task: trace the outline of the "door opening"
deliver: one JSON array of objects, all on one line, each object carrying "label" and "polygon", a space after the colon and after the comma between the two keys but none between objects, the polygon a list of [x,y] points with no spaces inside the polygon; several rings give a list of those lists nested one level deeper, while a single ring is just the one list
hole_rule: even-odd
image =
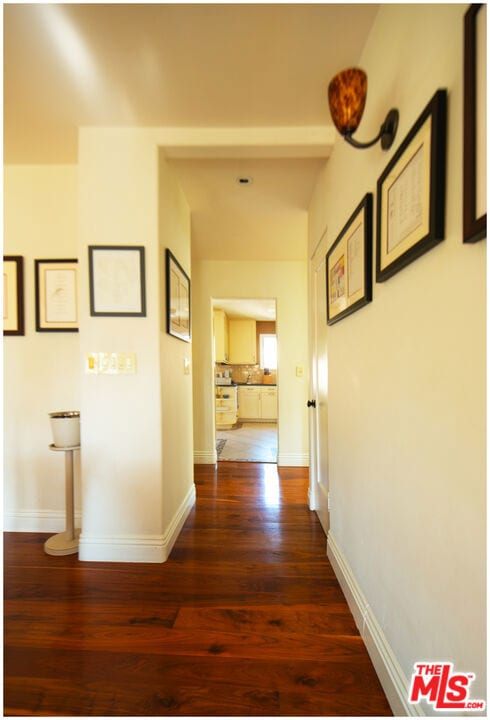
[{"label": "door opening", "polygon": [[212,302],[213,310],[213,324],[216,448],[218,462],[227,461],[277,463],[278,451],[278,405],[277,401],[278,379],[276,319],[276,299],[215,298]]},{"label": "door opening", "polygon": [[325,261],[327,237],[325,231],[310,261],[310,306],[312,311],[310,329],[311,365],[311,388],[310,399],[308,403],[310,416],[310,482],[309,495],[310,509],[315,510],[327,535],[330,524],[329,497],[328,447],[328,370],[326,304],[326,272]]}]

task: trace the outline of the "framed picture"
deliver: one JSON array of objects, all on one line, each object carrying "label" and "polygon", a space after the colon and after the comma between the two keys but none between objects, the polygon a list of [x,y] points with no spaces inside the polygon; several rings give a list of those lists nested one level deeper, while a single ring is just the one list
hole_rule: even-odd
[{"label": "framed picture", "polygon": [[78,277],[77,272],[78,268],[76,259],[35,259],[35,291],[36,305],[35,309],[36,323],[36,332],[78,332]]},{"label": "framed picture", "polygon": [[166,248],[166,298],[167,320],[167,332],[171,335],[187,342],[191,341],[190,293],[191,289],[189,278],[170,250]]},{"label": "framed picture", "polygon": [[486,141],[486,20],[487,7],[483,4],[472,4],[464,16],[464,75],[463,158],[464,181],[463,186],[463,243],[474,243],[486,237],[486,202],[487,198],[486,181],[486,158],[487,154]]},{"label": "framed picture", "polygon": [[145,259],[144,246],[89,246],[90,316],[110,316],[141,317],[146,316]]},{"label": "framed picture", "polygon": [[7,336],[12,335],[22,336],[25,334],[24,319],[24,288],[23,284],[24,278],[23,261],[23,257],[19,256],[4,256],[3,261],[3,334]]},{"label": "framed picture", "polygon": [[420,116],[378,180],[377,193],[376,281],[384,282],[444,239],[445,186],[446,164],[446,90],[438,90]]},{"label": "framed picture", "polygon": [[354,211],[332,246],[326,256],[327,319],[327,324],[331,325],[361,308],[372,300],[372,194],[368,193]]}]

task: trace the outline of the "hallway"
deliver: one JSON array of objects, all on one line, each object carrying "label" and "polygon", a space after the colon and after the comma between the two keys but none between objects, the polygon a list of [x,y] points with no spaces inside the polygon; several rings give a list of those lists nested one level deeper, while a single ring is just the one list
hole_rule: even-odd
[{"label": "hallway", "polygon": [[79,563],[77,556],[47,557],[42,550],[46,535],[8,532],[5,536],[5,715],[12,715],[271,716],[392,715],[325,553],[326,540],[316,516],[307,509],[308,472],[306,468],[278,468],[274,465],[221,463],[217,466],[196,466],[197,502],[166,564]]}]

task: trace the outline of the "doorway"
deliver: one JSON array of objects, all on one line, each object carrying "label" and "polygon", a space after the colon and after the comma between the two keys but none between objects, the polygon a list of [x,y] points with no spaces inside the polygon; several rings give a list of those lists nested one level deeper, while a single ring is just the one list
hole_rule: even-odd
[{"label": "doorway", "polygon": [[309,495],[310,509],[316,511],[326,535],[330,526],[329,487],[328,446],[328,375],[326,297],[326,267],[327,235],[326,230],[310,260],[310,306],[312,310],[310,332],[311,362],[311,396],[308,404],[310,408],[309,426],[310,430],[310,482]]},{"label": "doorway", "polygon": [[215,392],[215,437],[217,458],[218,462],[228,461],[277,463],[278,449],[278,419],[277,398],[278,382],[276,316],[276,300],[272,298],[214,298],[212,302],[213,312],[213,348]]}]

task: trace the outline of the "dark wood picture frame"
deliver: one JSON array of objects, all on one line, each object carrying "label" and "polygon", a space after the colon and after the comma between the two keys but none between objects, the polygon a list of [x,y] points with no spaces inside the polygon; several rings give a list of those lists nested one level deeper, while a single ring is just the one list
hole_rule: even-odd
[{"label": "dark wood picture frame", "polygon": [[331,325],[354,313],[372,300],[372,227],[373,223],[372,214],[373,198],[372,193],[367,193],[356,208],[350,217],[326,255],[327,324]]},{"label": "dark wood picture frame", "polygon": [[[467,11],[464,18],[464,81],[463,126],[463,243],[474,243],[485,238],[487,233],[487,217],[486,212],[477,217],[477,174],[478,170],[477,135],[477,124],[479,120],[477,110],[477,22],[478,14],[482,8],[482,4],[472,4]],[[486,105],[486,100],[481,99],[484,107]],[[481,172],[487,172],[485,167]],[[484,123],[484,119],[479,119]]]},{"label": "dark wood picture frame", "polygon": [[166,252],[166,323],[167,333],[177,338],[186,342],[191,342],[191,284],[190,279],[171,251],[167,247]]},{"label": "dark wood picture frame", "polygon": [[145,254],[145,247],[138,246],[96,245],[88,247],[89,257],[90,315],[94,317],[146,317]]},{"label": "dark wood picture frame", "polygon": [[37,332],[78,332],[79,319],[78,314],[78,259],[35,259],[35,320]]},{"label": "dark wood picture frame", "polygon": [[3,259],[4,266],[3,270],[4,276],[3,280],[4,298],[4,323],[3,336],[25,336],[24,297],[24,261],[22,256],[11,256],[5,255]]},{"label": "dark wood picture frame", "polygon": [[433,96],[415,123],[378,180],[377,187],[376,281],[383,282],[414,261],[444,239],[445,227],[447,94],[446,89],[440,89]]}]

